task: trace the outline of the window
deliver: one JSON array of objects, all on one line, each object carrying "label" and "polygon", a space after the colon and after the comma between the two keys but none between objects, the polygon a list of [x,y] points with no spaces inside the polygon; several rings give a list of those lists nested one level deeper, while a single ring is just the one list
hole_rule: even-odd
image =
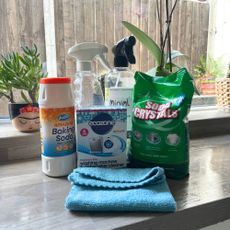
[{"label": "window", "polygon": [[[84,0],[62,1],[49,0],[45,1],[32,1],[28,0],[22,1],[13,1],[1,0],[0,29],[0,54],[4,54],[10,51],[18,51],[22,45],[36,43],[41,54],[41,58],[42,62],[47,63],[47,69],[50,76],[74,76],[75,70],[75,60],[67,55],[68,49],[77,42],[90,41],[96,41],[105,44],[110,48],[107,57],[110,64],[113,65],[113,57],[111,49],[115,42],[130,34],[129,31],[122,26],[121,21],[125,20],[134,24],[147,33],[159,44],[159,25],[156,12],[156,0],[139,1],[107,0],[92,0],[88,1]],[[174,13],[171,28],[172,45],[173,49],[178,50],[187,55],[189,59],[179,58],[176,63],[187,67],[191,73],[195,73],[194,70],[203,58],[204,63],[214,61],[221,69],[224,75],[226,72],[226,68],[230,58],[229,31],[230,21],[230,17],[226,9],[230,8],[230,0],[219,1],[215,0],[209,1],[179,0]],[[207,79],[203,77],[196,80],[197,83],[204,95],[202,98],[194,99],[194,105],[215,105],[215,97],[212,83],[215,82],[206,75]],[[155,63],[153,58],[138,41],[135,48],[135,54],[138,62],[131,68],[134,70],[146,71],[153,67]],[[1,97],[0,102],[0,116],[7,116],[7,100]]]}]

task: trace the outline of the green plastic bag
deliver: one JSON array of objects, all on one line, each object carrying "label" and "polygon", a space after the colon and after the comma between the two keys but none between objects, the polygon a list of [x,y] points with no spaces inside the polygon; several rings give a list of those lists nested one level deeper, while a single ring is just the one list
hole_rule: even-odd
[{"label": "green plastic bag", "polygon": [[145,167],[160,166],[164,168],[167,176],[176,179],[182,178],[189,174],[189,141],[187,117],[194,91],[193,80],[185,68],[183,68],[167,77],[153,77],[140,72],[136,72],[135,77],[136,83],[134,87],[133,104],[132,129],[132,133],[130,151],[130,167]]}]

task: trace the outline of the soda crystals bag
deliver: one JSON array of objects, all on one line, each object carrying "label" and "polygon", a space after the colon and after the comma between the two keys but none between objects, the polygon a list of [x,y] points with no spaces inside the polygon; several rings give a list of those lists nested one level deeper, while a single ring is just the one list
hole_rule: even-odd
[{"label": "soda crystals bag", "polygon": [[140,72],[136,72],[135,77],[136,83],[134,87],[134,96],[132,124],[132,133],[130,151],[130,166],[139,167],[145,167],[160,166],[164,168],[167,176],[176,179],[182,178],[188,175],[189,167],[189,142],[188,129],[186,119],[194,92],[193,80],[185,68],[183,68],[167,77],[153,77]]}]

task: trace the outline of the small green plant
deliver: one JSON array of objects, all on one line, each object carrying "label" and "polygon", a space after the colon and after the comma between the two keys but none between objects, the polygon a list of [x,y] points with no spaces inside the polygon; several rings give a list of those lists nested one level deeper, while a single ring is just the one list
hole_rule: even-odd
[{"label": "small green plant", "polygon": [[225,71],[223,63],[221,59],[222,58],[214,59],[213,57],[209,56],[208,55],[207,60],[203,54],[200,58],[198,65],[195,66],[194,71],[194,77],[197,78],[202,78],[200,77],[207,78],[212,78],[223,77],[225,73]]},{"label": "small green plant", "polygon": [[3,74],[4,70],[2,65],[0,62],[0,98],[4,96],[5,97],[9,100],[9,102],[13,103],[15,102],[14,100],[13,89],[12,85],[9,80],[9,78],[5,77]]},{"label": "small green plant", "polygon": [[21,56],[18,52],[12,52],[1,57],[0,64],[0,97],[5,96],[11,103],[15,103],[14,89],[21,90],[21,97],[24,102],[29,103],[36,103],[38,98],[39,82],[41,78],[46,76],[47,74],[42,72],[42,64],[39,58],[38,48],[35,44],[31,48],[27,46],[22,47],[22,52]]}]

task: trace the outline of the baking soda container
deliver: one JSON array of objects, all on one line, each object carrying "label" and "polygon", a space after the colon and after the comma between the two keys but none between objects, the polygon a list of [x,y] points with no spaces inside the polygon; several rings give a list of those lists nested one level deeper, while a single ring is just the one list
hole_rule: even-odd
[{"label": "baking soda container", "polygon": [[75,129],[74,100],[71,85],[71,78],[63,77],[57,77],[53,78],[44,78],[40,80],[39,104],[40,112],[40,120],[41,126],[40,130],[41,134],[42,166],[42,170],[46,175],[54,177],[64,176],[69,174],[76,166],[76,150]]}]

